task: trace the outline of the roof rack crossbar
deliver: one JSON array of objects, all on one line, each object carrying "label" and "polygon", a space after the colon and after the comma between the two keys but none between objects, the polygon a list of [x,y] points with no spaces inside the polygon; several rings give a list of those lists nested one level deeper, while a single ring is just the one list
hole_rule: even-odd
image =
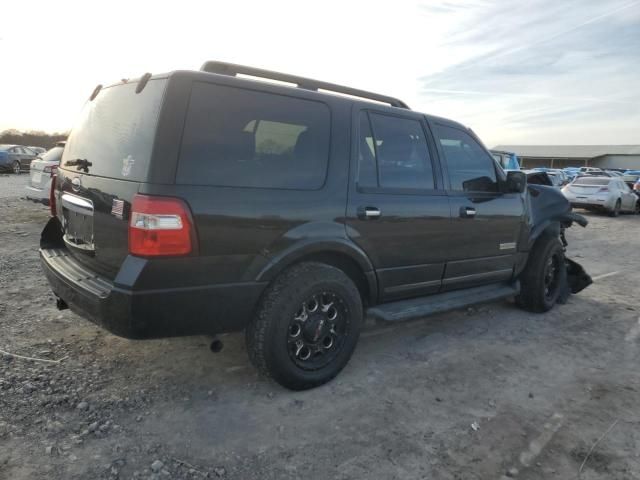
[{"label": "roof rack crossbar", "polygon": [[375,101],[385,103],[398,108],[409,109],[406,103],[396,98],[349,87],[283,73],[225,62],[215,61],[207,61],[201,66],[201,71],[218,74],[232,76],[236,76],[239,74],[295,84],[299,88],[315,91],[324,90]]}]

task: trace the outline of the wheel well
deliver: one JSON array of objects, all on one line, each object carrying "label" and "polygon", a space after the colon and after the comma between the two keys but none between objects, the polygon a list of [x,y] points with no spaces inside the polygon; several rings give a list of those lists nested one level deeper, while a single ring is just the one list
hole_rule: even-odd
[{"label": "wheel well", "polygon": [[354,283],[360,292],[361,297],[365,306],[375,303],[375,293],[370,286],[368,279],[360,265],[353,259],[347,255],[335,252],[319,252],[307,255],[297,260],[295,264],[306,262],[318,262],[333,266],[343,271]]}]

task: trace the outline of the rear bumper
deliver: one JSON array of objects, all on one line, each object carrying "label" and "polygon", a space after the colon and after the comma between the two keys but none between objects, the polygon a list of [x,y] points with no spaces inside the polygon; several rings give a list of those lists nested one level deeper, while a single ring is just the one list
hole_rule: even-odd
[{"label": "rear bumper", "polygon": [[72,311],[113,333],[122,337],[135,339],[218,333],[242,330],[250,320],[255,306],[266,284],[256,283],[221,284],[156,290],[139,290],[135,289],[136,271],[143,270],[145,259],[136,259],[137,268],[121,276],[132,280],[130,285],[117,284],[99,276],[82,265],[63,248],[40,249],[40,258],[45,273],[55,295],[64,301]]},{"label": "rear bumper", "polygon": [[572,207],[578,208],[595,207],[613,210],[615,205],[615,201],[612,202],[609,198],[605,199],[587,198],[589,199],[572,198],[570,201]]},{"label": "rear bumper", "polygon": [[50,182],[49,184],[49,188],[45,187],[41,189],[33,186],[26,186],[25,188],[26,194],[26,198],[34,200],[42,201],[48,203],[49,199]]}]

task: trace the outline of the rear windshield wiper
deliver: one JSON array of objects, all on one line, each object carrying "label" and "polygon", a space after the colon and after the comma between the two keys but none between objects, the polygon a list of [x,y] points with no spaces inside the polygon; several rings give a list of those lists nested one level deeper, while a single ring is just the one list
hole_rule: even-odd
[{"label": "rear windshield wiper", "polygon": [[84,173],[88,172],[90,166],[92,166],[92,162],[91,162],[86,159],[74,159],[66,162],[65,161],[65,166],[76,166],[78,171],[79,170],[83,170],[86,172]]}]

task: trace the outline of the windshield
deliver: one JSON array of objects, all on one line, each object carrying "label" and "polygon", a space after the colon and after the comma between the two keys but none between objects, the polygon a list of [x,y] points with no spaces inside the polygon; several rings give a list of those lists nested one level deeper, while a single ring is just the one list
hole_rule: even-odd
[{"label": "windshield", "polygon": [[572,183],[575,185],[608,185],[611,180],[609,178],[587,177],[579,177]]},{"label": "windshield", "polygon": [[[137,181],[145,180],[152,151],[158,117],[166,84],[166,79],[152,79],[138,95],[135,91],[138,82],[117,85],[103,89],[94,100],[86,103],[75,126],[72,131],[65,148],[62,166],[68,169],[77,170],[93,175]],[[86,170],[79,167],[79,165],[87,166]],[[77,165],[78,161],[85,162]]]}]

